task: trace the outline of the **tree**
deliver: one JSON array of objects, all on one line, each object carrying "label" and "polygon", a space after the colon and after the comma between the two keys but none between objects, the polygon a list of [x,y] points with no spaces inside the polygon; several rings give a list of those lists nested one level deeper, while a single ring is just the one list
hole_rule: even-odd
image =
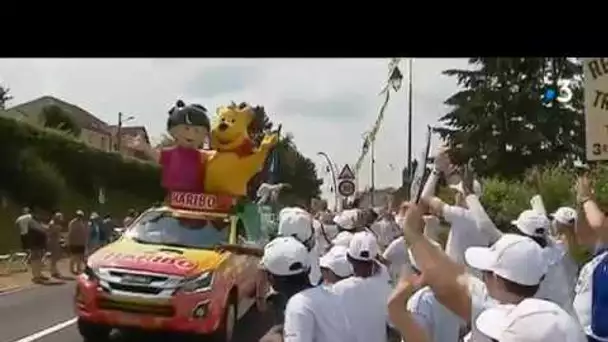
[{"label": "tree", "polygon": [[[468,61],[474,68],[470,70],[446,70],[443,74],[456,77],[462,89],[444,102],[453,109],[439,120],[447,126],[435,129],[454,148],[453,158],[462,163],[470,159],[480,175],[497,175],[507,177],[520,177],[530,166],[564,162],[569,163],[584,156],[582,112],[582,67],[578,61],[567,58],[472,58]],[[555,86],[558,80],[569,80],[574,97],[569,103],[560,103],[554,100],[546,104],[542,98],[547,87]]]},{"label": "tree", "polygon": [[10,95],[9,96],[10,88],[0,85],[0,110],[4,110],[6,107],[6,103],[11,100],[14,98]]},{"label": "tree", "polygon": [[56,105],[47,105],[42,110],[42,118],[44,122],[44,126],[66,132],[75,136],[79,136],[81,132],[81,129],[72,118],[60,107]]},{"label": "tree", "polygon": [[[291,185],[291,189],[285,190],[282,194],[293,199],[288,202],[297,201],[305,201],[309,204],[311,199],[319,196],[322,180],[317,177],[316,167],[314,163],[299,152],[293,140],[293,136],[287,132],[279,141],[271,157],[269,157],[264,171],[253,179],[250,183],[250,194],[263,182],[268,180],[268,171],[270,168],[270,164],[274,157],[278,158],[276,174],[278,176],[274,180],[279,183],[287,183]],[[274,125],[267,114],[263,106],[256,106],[251,108],[253,108],[255,116],[249,127],[249,133],[256,145],[260,143],[265,133],[273,129]],[[246,103],[241,103],[240,106],[246,105]]]}]

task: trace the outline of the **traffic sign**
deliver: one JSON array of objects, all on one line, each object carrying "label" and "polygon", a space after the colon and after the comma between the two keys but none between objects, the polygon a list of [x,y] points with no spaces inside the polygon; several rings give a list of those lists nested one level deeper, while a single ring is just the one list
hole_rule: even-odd
[{"label": "traffic sign", "polygon": [[341,180],[339,184],[338,185],[338,191],[341,196],[346,197],[352,196],[355,192],[355,185],[353,181],[349,180]]},{"label": "traffic sign", "polygon": [[355,178],[355,176],[352,170],[347,163],[343,168],[338,177],[338,179],[343,180],[354,180]]}]

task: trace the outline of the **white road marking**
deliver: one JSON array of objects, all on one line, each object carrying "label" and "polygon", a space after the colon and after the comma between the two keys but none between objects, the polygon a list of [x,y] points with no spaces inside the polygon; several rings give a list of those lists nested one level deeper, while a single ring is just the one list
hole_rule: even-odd
[{"label": "white road marking", "polygon": [[22,338],[12,342],[31,342],[36,341],[46,336],[56,332],[65,328],[77,322],[77,318],[72,318],[72,319],[62,322],[50,327],[37,332],[31,335]]}]

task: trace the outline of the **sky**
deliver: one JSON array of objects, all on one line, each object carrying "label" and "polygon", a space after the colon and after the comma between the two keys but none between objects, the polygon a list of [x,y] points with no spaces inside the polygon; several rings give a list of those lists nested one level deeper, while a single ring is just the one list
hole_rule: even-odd
[{"label": "sky", "polygon": [[[316,154],[320,151],[326,152],[340,168],[346,164],[354,164],[361,152],[364,132],[371,130],[383,99],[379,94],[386,81],[388,70],[388,59],[0,59],[0,83],[10,88],[14,99],[8,103],[9,107],[47,95],[56,97],[85,109],[110,124],[116,124],[119,111],[136,119],[125,125],[145,125],[153,140],[164,133],[168,109],[179,99],[203,104],[215,114],[215,108],[231,101],[263,105],[272,120],[283,125],[283,130],[292,133],[299,150],[316,163],[319,175],[326,182],[322,187],[323,195],[332,202],[333,195],[330,191],[331,177],[326,172],[326,162]],[[426,125],[436,125],[439,118],[449,110],[442,102],[458,89],[455,79],[442,75],[441,71],[452,68],[468,68],[466,59],[420,59],[413,61],[413,154],[418,155],[423,148]],[[406,162],[407,140],[407,85],[405,81],[402,89],[392,96],[375,143],[376,165],[376,188],[401,185],[400,171]],[[369,156],[358,174],[359,189],[363,189],[371,184]],[[404,60],[400,65],[407,77],[407,66]]]}]

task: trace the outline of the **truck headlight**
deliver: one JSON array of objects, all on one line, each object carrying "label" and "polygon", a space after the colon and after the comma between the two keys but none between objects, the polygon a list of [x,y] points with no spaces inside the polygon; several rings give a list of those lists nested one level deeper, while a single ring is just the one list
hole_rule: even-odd
[{"label": "truck headlight", "polygon": [[197,293],[209,291],[211,289],[212,285],[213,276],[211,272],[205,272],[195,276],[185,278],[179,287],[180,291],[191,293]]},{"label": "truck headlight", "polygon": [[82,277],[89,281],[95,281],[99,280],[99,278],[98,273],[96,269],[88,265],[87,264],[82,274]]}]

